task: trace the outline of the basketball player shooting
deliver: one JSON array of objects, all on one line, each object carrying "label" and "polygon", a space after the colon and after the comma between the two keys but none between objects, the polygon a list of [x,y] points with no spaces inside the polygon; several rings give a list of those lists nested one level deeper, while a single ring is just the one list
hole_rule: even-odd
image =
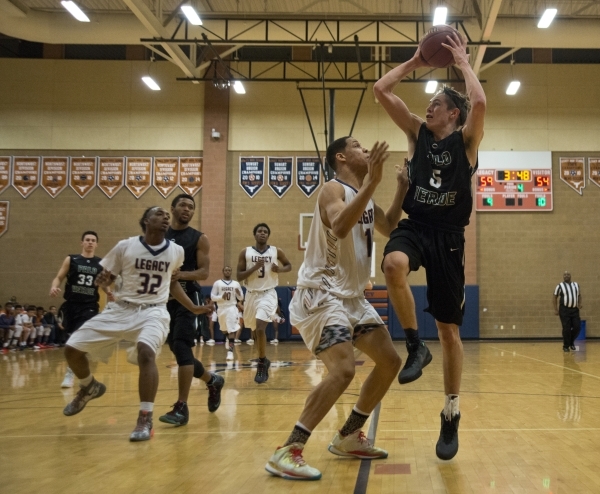
[{"label": "basketball player shooting", "polygon": [[402,207],[409,217],[402,220],[392,234],[384,252],[383,268],[390,298],[406,335],[408,358],[399,376],[400,384],[410,383],[422,376],[422,368],[432,360],[431,354],[423,342],[419,339],[414,299],[407,280],[408,274],[422,266],[426,268],[428,311],[434,316],[442,349],[445,403],[441,416],[441,433],[435,450],[439,459],[448,460],[454,457],[458,451],[459,399],[463,359],[463,349],[459,331],[464,316],[464,228],[469,222],[473,203],[471,179],[477,168],[478,148],[483,137],[486,99],[483,89],[470,65],[466,49],[466,40],[458,33],[453,33],[442,46],[452,53],[454,65],[463,73],[467,95],[445,86],[433,96],[427,108],[425,120],[410,112],[404,101],[393,93],[395,86],[406,76],[419,68],[429,66],[421,55],[421,46],[411,59],[390,71],[375,84],[374,91],[379,102],[395,123],[407,135],[410,185]]}]

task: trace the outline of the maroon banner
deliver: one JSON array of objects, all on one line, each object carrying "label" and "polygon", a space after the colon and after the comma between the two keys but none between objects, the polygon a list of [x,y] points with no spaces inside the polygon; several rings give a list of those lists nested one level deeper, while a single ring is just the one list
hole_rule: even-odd
[{"label": "maroon banner", "polygon": [[69,157],[42,157],[41,174],[41,187],[53,198],[57,197],[67,186],[68,178],[68,167]]},{"label": "maroon banner", "polygon": [[11,158],[7,156],[5,157],[0,157],[0,194],[7,189],[10,184],[10,170]]},{"label": "maroon banner", "polygon": [[138,199],[151,187],[152,162],[152,158],[146,157],[140,158],[127,158],[126,177],[126,188]]},{"label": "maroon banner", "polygon": [[125,180],[125,157],[99,157],[98,182],[98,186],[105,194],[108,198],[112,198],[124,186]]},{"label": "maroon banner", "polygon": [[0,201],[0,238],[8,230],[9,210],[10,205],[9,201]]},{"label": "maroon banner", "polygon": [[40,157],[14,157],[13,166],[14,166],[12,180],[12,185],[20,194],[24,198],[28,197],[39,185]]},{"label": "maroon banner", "polygon": [[179,182],[179,158],[155,158],[154,162],[153,185],[165,199],[172,191],[173,191]]},{"label": "maroon banner", "polygon": [[182,190],[193,197],[202,187],[202,178],[203,158],[183,157],[179,161],[179,185]]}]

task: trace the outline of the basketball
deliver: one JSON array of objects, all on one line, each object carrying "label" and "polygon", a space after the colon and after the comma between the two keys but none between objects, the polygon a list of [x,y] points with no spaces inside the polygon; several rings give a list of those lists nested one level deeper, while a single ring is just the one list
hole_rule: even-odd
[{"label": "basketball", "polygon": [[447,25],[438,25],[432,27],[424,36],[420,42],[420,56],[429,66],[437,68],[444,68],[454,64],[454,58],[451,51],[444,47],[442,43],[448,44],[447,36],[455,32],[458,36],[458,31],[452,27]]}]

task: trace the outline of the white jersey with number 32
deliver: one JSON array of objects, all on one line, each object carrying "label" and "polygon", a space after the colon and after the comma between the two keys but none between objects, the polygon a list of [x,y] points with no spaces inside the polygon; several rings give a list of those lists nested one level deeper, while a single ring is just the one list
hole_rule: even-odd
[{"label": "white jersey with number 32", "polygon": [[246,260],[246,270],[251,269],[260,259],[264,259],[264,266],[251,274],[245,281],[245,285],[249,291],[264,291],[278,286],[278,273],[274,272],[271,268],[273,264],[278,264],[277,257],[277,248],[273,246],[268,246],[264,252],[260,252],[253,247],[247,247],[245,256]]},{"label": "white jersey with number 32", "polygon": [[144,240],[142,236],[136,236],[120,241],[102,260],[100,264],[114,275],[121,275],[122,283],[119,293],[119,300],[140,304],[165,304],[168,299],[172,273],[177,269],[181,267],[184,261],[184,251],[182,247],[166,239],[160,246],[149,246]]},{"label": "white jersey with number 32", "polygon": [[[320,214],[320,208],[317,202],[308,237],[304,261],[299,271],[297,287],[302,288],[317,288],[331,293],[339,298],[353,298],[361,295],[369,279],[370,274],[372,251],[372,241],[374,229],[374,202],[370,199],[361,218],[345,238],[339,238],[334,235],[332,230],[323,224]],[[349,204],[358,193],[354,188],[334,179],[344,187],[345,195],[344,203]]]}]

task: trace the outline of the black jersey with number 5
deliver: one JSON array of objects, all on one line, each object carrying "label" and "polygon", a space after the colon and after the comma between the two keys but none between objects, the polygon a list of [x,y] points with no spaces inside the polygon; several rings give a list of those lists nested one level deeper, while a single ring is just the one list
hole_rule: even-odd
[{"label": "black jersey with number 5", "polygon": [[95,285],[95,280],[97,276],[103,269],[100,264],[101,258],[96,256],[89,258],[79,255],[69,255],[70,259],[70,265],[66,280],[64,295],[64,299],[70,303],[85,304],[97,304],[99,300],[98,286]]},{"label": "black jersey with number 5", "polygon": [[414,155],[409,163],[409,187],[403,205],[404,211],[414,220],[442,228],[463,228],[469,223],[473,202],[471,179],[477,168],[477,164],[471,168],[466,153],[462,130],[456,131],[440,141],[436,142],[432,132],[428,130],[424,122],[420,128]]}]

